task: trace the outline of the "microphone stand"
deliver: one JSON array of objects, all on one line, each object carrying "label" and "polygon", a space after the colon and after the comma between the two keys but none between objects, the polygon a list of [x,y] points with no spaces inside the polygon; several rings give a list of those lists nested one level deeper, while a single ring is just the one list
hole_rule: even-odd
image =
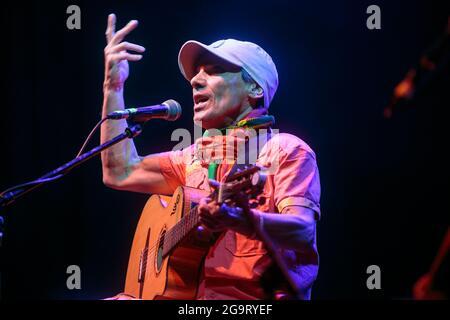
[{"label": "microphone stand", "polygon": [[405,77],[394,89],[390,102],[383,112],[385,118],[389,119],[392,117],[394,109],[406,105],[415,98],[417,94],[432,82],[440,72],[443,72],[450,62],[450,17],[444,34],[438,38],[436,42],[428,49],[426,53],[422,55],[419,62],[415,68],[410,69]]},{"label": "microphone stand", "polygon": [[[4,208],[8,206],[16,200],[31,191],[47,183],[55,180],[67,174],[69,171],[97,155],[106,149],[128,138],[131,139],[142,133],[142,125],[138,123],[130,127],[126,128],[123,133],[100,145],[84,153],[72,160],[52,171],[35,180],[28,185],[27,184],[19,186],[1,196],[0,197],[0,208]],[[4,219],[0,214],[0,249],[2,242]]]}]

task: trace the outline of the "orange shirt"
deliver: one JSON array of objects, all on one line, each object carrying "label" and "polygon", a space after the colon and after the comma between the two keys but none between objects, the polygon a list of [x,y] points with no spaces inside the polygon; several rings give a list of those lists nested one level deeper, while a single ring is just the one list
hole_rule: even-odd
[{"label": "orange shirt", "polygon": [[[313,209],[316,214],[316,219],[320,219],[320,183],[315,154],[305,142],[293,135],[284,133],[274,135],[262,148],[257,159],[256,164],[270,168],[263,194],[267,200],[257,210],[273,213],[280,213],[286,207],[292,205],[304,206]],[[203,279],[199,287],[198,299],[263,299],[263,293],[259,283],[260,277],[271,261],[261,241],[250,239],[241,234],[228,230],[222,234],[215,244],[210,250],[205,260]],[[205,139],[201,138],[194,144],[182,151],[174,151],[161,154],[160,161],[161,171],[167,182],[174,191],[180,184],[209,191],[208,176],[208,162],[198,157],[198,151],[204,149]],[[305,298],[309,299],[312,285],[317,276],[319,261],[315,238],[314,243],[311,247],[294,250],[281,250],[292,274],[302,290]],[[224,149],[224,144],[233,143],[232,134],[224,137],[214,137],[206,139],[208,145],[215,151],[211,159],[222,158],[228,156],[219,151]],[[217,181],[224,181],[233,163],[223,163],[218,166]]]}]

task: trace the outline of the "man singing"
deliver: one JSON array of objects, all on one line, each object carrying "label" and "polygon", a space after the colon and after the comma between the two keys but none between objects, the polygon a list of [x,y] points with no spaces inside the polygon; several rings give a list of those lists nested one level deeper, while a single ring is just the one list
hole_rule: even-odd
[{"label": "man singing", "polygon": [[[187,186],[210,191],[209,179],[224,181],[232,168],[236,155],[221,152],[228,145],[241,142],[239,133],[255,130],[264,129],[270,134],[274,118],[267,113],[278,86],[278,73],[270,56],[260,47],[253,43],[227,39],[206,45],[196,41],[187,41],[180,50],[178,60],[181,73],[189,81],[193,95],[194,123],[205,129],[205,135],[188,148],[181,151],[171,151],[143,156],[139,155],[131,139],[121,142],[102,153],[103,180],[106,186],[120,190],[171,195],[178,186]],[[315,154],[305,142],[289,133],[271,134],[257,156],[257,165],[270,167],[276,159],[277,165],[267,179],[263,192],[266,202],[251,211],[258,224],[276,246],[301,292],[303,298],[310,299],[311,288],[318,272],[318,253],[316,243],[316,222],[320,216],[320,183]],[[265,247],[256,234],[252,223],[242,215],[242,211],[219,205],[213,200],[204,197],[200,203],[198,212],[202,225],[208,230],[222,233],[206,255],[197,295],[197,299],[262,299],[266,296],[261,286],[261,277],[272,261]],[[124,109],[124,84],[129,74],[128,61],[139,61],[145,49],[141,46],[123,41],[138,24],[136,20],[131,21],[119,31],[115,30],[116,18],[112,13],[108,18],[106,36],[103,117],[113,111]],[[105,122],[100,130],[102,143],[123,132],[127,125],[126,120]],[[214,128],[225,135],[210,135]],[[206,153],[211,155],[207,158],[200,156]]]}]

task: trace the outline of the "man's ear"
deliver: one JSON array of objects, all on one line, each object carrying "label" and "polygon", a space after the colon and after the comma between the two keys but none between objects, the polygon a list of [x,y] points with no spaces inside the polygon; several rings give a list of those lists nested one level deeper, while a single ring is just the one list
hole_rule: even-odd
[{"label": "man's ear", "polygon": [[259,99],[263,97],[263,93],[264,93],[262,88],[258,85],[254,83],[252,83],[249,92],[249,96],[253,99]]}]

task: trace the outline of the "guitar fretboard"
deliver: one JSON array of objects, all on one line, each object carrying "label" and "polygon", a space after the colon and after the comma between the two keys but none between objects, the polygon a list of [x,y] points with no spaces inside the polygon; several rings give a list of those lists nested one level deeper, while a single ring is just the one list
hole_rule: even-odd
[{"label": "guitar fretboard", "polygon": [[182,217],[178,223],[165,233],[163,244],[162,252],[163,256],[167,256],[175,246],[177,246],[183,238],[191,232],[199,223],[199,217],[197,213],[197,204],[186,214]]}]

